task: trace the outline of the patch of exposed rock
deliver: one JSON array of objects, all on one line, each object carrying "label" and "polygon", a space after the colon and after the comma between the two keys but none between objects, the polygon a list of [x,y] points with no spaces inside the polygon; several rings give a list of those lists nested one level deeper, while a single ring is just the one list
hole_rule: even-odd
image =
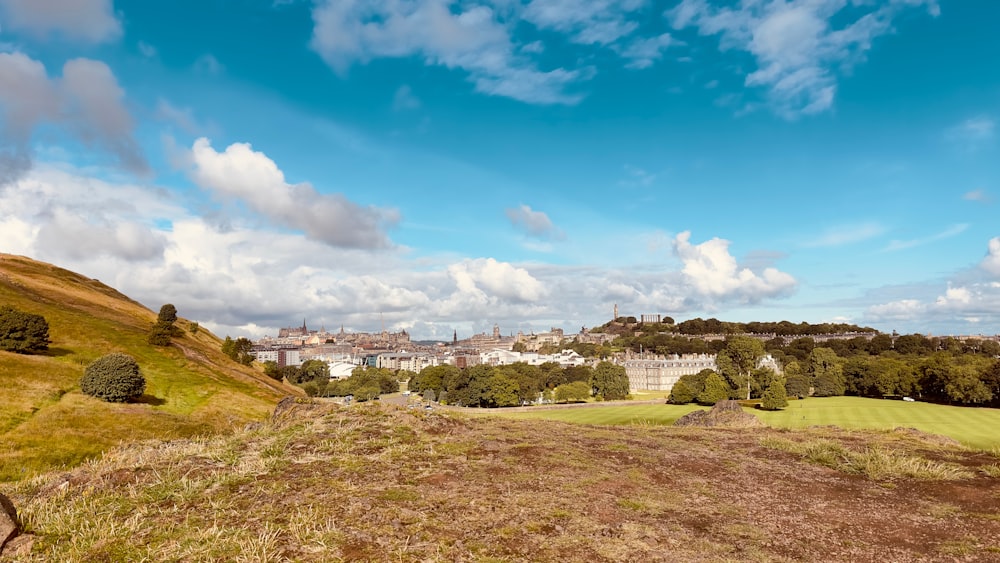
[{"label": "patch of exposed rock", "polygon": [[19,536],[20,530],[16,510],[12,502],[4,495],[0,493],[0,559],[11,557],[19,557],[25,555],[30,551],[33,540],[33,536]]},{"label": "patch of exposed rock", "polygon": [[749,413],[744,412],[739,402],[733,400],[719,401],[708,411],[703,410],[695,411],[683,416],[674,422],[674,426],[701,427],[759,427],[764,425],[757,417]]}]

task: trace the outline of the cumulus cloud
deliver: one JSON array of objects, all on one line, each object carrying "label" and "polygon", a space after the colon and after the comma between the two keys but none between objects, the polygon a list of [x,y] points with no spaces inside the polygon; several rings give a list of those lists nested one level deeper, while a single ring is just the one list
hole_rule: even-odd
[{"label": "cumulus cloud", "polygon": [[[892,32],[892,20],[899,11],[909,6],[925,6],[933,16],[938,13],[936,0],[894,0],[875,4],[851,2],[852,11],[846,10],[848,2],[841,0],[826,1],[804,0],[765,0],[740,3],[736,6],[717,7],[707,0],[683,0],[666,14],[676,30],[694,26],[701,35],[720,35],[720,48],[746,51],[754,57],[758,67],[744,78],[746,85],[766,88],[773,108],[778,114],[791,119],[799,116],[820,113],[832,107],[837,85],[837,73],[862,59],[876,37]],[[834,21],[843,22],[843,26],[835,27]]]},{"label": "cumulus cloud", "polygon": [[163,238],[146,226],[133,222],[120,222],[114,225],[89,221],[84,217],[65,208],[55,209],[37,232],[36,247],[47,255],[78,260],[106,256],[117,257],[129,262],[154,259],[162,256],[164,249]]},{"label": "cumulus cloud", "polygon": [[562,238],[562,233],[554,225],[546,213],[534,210],[529,205],[521,204],[519,207],[506,209],[505,213],[507,217],[514,226],[519,228],[531,236],[539,238]]},{"label": "cumulus cloud", "polygon": [[22,53],[0,53],[0,116],[3,122],[2,148],[0,152],[1,181],[9,183],[23,175],[31,166],[29,143],[34,132],[41,124],[51,124],[88,145],[93,146],[113,155],[123,167],[135,173],[144,174],[148,172],[148,166],[140,148],[133,136],[134,122],[124,104],[124,93],[110,69],[103,62],[80,58],[65,62],[61,79],[49,78],[43,65]]},{"label": "cumulus cloud", "polygon": [[787,295],[794,291],[797,285],[795,278],[772,267],[768,267],[758,274],[747,268],[739,268],[736,260],[729,252],[729,241],[717,238],[695,245],[690,243],[690,232],[686,231],[676,235],[674,242],[674,253],[683,263],[683,274],[699,294],[718,300],[736,300],[748,303],[754,303],[766,298]]},{"label": "cumulus cloud", "polygon": [[400,218],[395,210],[359,206],[340,194],[321,194],[308,184],[287,184],[283,173],[271,159],[261,152],[253,151],[249,144],[234,143],[221,153],[214,150],[207,138],[199,138],[194,144],[191,153],[191,177],[200,186],[223,196],[237,199],[258,213],[285,227],[302,230],[308,237],[334,246],[371,249],[389,247],[390,243],[384,229],[397,223]]},{"label": "cumulus cloud", "polygon": [[481,295],[488,292],[501,298],[524,302],[531,302],[539,300],[547,294],[545,287],[526,270],[504,262],[499,262],[492,258],[467,260],[449,267],[448,272],[453,279],[460,293],[475,295]]},{"label": "cumulus cloud", "polygon": [[453,6],[446,0],[378,0],[372,1],[346,0],[321,0],[313,9],[314,30],[311,45],[336,72],[343,74],[355,63],[365,63],[379,57],[422,57],[426,63],[466,71],[478,91],[488,94],[510,97],[524,102],[544,104],[572,104],[579,101],[579,96],[565,94],[564,87],[583,76],[578,72],[559,68],[549,71],[541,71],[529,60],[519,54],[511,40],[509,31],[492,7],[483,5]]},{"label": "cumulus cloud", "polygon": [[[72,168],[41,165],[19,180],[14,188],[0,193],[0,251],[28,255],[97,278],[154,309],[166,301],[176,304],[181,314],[220,334],[262,336],[307,317],[310,325],[377,331],[383,320],[389,329],[407,328],[416,338],[449,337],[454,329],[465,335],[499,323],[504,331],[544,330],[556,325],[571,330],[604,322],[617,302],[624,311],[676,314],[716,309],[732,302],[744,303],[781,294],[780,288],[795,286],[786,273],[741,269],[728,254],[725,241],[680,245],[686,271],[677,271],[669,264],[642,267],[582,266],[506,262],[492,258],[425,255],[416,260],[398,248],[378,249],[336,246],[298,232],[268,228],[234,215],[225,229],[185,208],[172,192],[138,184],[115,183],[84,176]],[[265,179],[257,186],[279,206],[287,205],[272,190],[284,181],[274,163],[244,147],[250,156],[227,162],[249,177]],[[231,180],[236,194],[249,189],[245,179],[218,172],[219,163],[203,173]]]},{"label": "cumulus cloud", "polygon": [[866,318],[873,322],[884,322],[889,321],[919,323],[923,326],[939,325],[954,327],[955,321],[962,320],[971,324],[1000,322],[1000,237],[995,237],[988,242],[987,254],[979,264],[979,268],[954,276],[943,293],[934,298],[917,299],[907,298],[871,305],[866,312]]},{"label": "cumulus cloud", "polygon": [[121,25],[114,13],[111,0],[0,0],[0,22],[6,28],[22,30],[35,35],[44,36],[55,33],[70,39],[92,43],[98,43],[117,39],[122,33]]}]

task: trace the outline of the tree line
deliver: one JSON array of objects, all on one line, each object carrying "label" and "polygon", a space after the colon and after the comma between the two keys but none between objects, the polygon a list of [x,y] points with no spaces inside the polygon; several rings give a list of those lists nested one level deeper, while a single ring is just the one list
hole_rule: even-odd
[{"label": "tree line", "polygon": [[428,399],[459,406],[490,408],[515,406],[534,403],[541,399],[561,402],[582,401],[592,397],[602,400],[621,400],[629,397],[629,383],[623,367],[607,362],[599,362],[596,367],[584,366],[562,367],[552,361],[537,366],[521,363],[497,366],[483,365],[471,366],[463,369],[450,365],[426,367],[410,379],[408,387],[411,391],[422,394]]},{"label": "tree line", "polygon": [[[671,395],[672,403],[705,402],[714,397],[706,389],[716,384],[711,376],[716,375],[727,385],[728,398],[764,398],[770,385],[783,380],[785,395],[802,397],[849,395],[871,397],[913,396],[928,401],[964,405],[1000,406],[1000,343],[979,339],[930,338],[915,334],[898,336],[878,335],[870,340],[862,337],[844,340],[832,340],[820,346],[811,338],[797,338],[785,344],[783,338],[764,342],[743,336],[726,338],[717,356],[718,371],[707,370],[680,378]],[[769,369],[757,367],[748,371],[737,369],[741,364],[740,358],[758,357],[765,353],[771,354],[783,367],[783,376],[776,376]],[[752,350],[752,354],[732,357],[734,346],[738,349]]]}]

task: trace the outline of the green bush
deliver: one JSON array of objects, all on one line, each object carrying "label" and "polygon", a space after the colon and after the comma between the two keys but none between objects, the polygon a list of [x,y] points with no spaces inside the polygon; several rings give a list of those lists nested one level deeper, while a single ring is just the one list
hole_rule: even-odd
[{"label": "green bush", "polygon": [[87,366],[80,384],[82,393],[110,402],[126,402],[142,395],[145,390],[146,382],[135,359],[127,354],[119,353],[111,353],[99,358]]},{"label": "green bush", "polygon": [[48,349],[49,339],[49,327],[47,321],[40,315],[33,314],[20,311],[8,305],[2,305],[0,309],[0,350],[22,353],[40,352]]}]

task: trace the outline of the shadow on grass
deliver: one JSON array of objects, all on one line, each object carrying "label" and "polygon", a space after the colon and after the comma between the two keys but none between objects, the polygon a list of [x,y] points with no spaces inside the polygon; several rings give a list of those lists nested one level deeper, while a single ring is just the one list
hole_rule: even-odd
[{"label": "shadow on grass", "polygon": [[73,351],[68,349],[51,347],[45,351],[39,354],[40,355],[51,357],[62,357],[67,356],[73,354]]},{"label": "shadow on grass", "polygon": [[155,396],[147,394],[144,394],[132,401],[136,403],[147,404],[154,406],[161,406],[167,403],[166,399],[159,398]]}]

